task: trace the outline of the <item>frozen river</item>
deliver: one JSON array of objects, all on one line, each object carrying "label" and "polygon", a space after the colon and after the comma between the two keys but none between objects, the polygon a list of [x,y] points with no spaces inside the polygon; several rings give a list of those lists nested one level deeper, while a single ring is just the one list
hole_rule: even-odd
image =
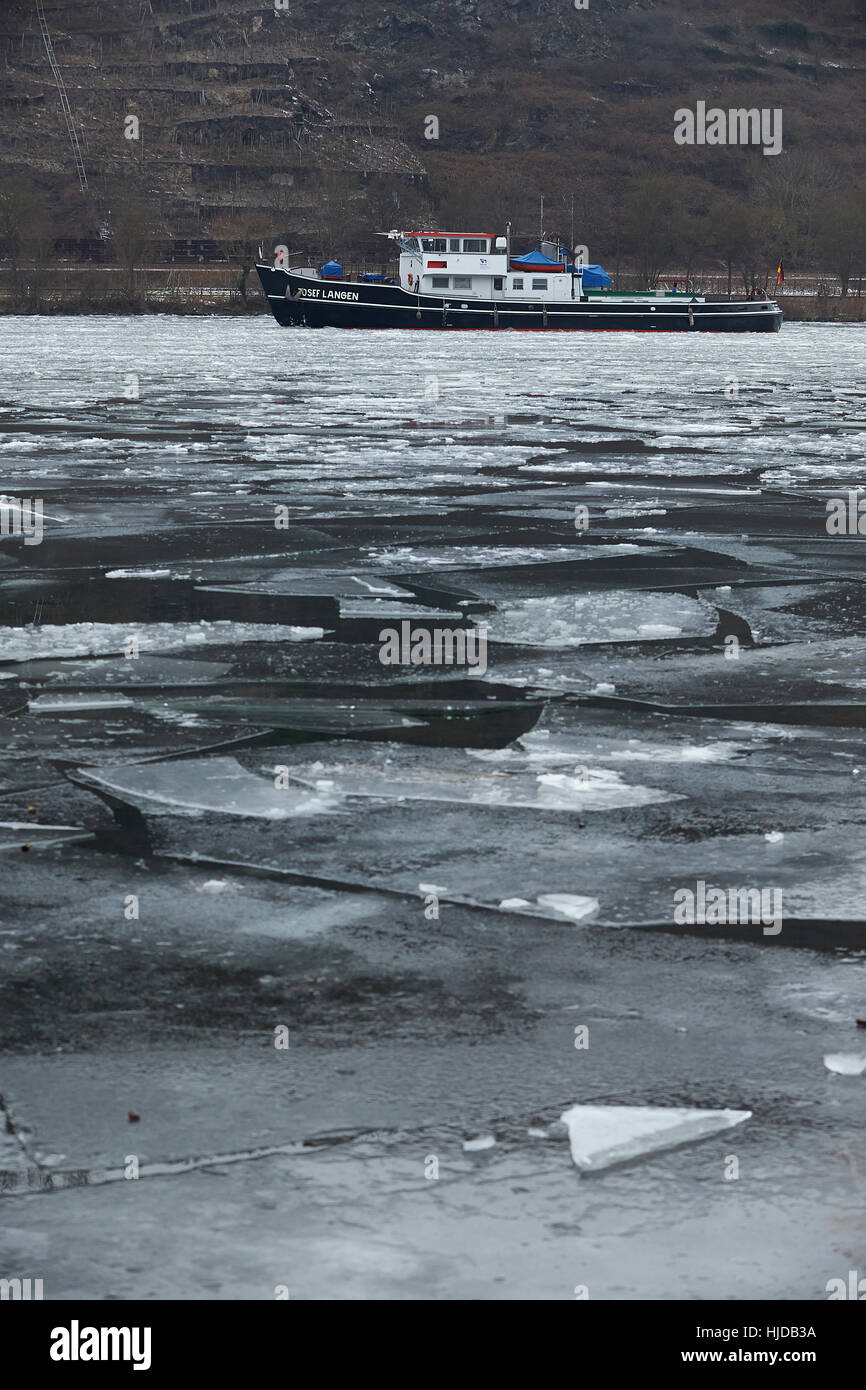
[{"label": "frozen river", "polygon": [[[0,318],[0,489],[7,499],[0,538],[0,851],[0,1085],[9,1131],[0,1141],[0,1270],[45,1276],[46,1297],[271,1297],[279,1285],[296,1298],[704,1298],[825,1298],[826,1283],[866,1264],[865,907],[866,590],[855,491],[866,483],[866,332],[859,326],[787,324],[779,335],[563,335],[285,332],[266,318]],[[574,1105],[592,1107],[581,1142],[591,1148],[605,1106],[649,1107],[623,1163],[582,1176],[558,1117]],[[383,662],[381,632],[483,634],[483,663]],[[655,1148],[654,1127],[669,1109],[749,1112],[732,1128]],[[83,1184],[44,1201],[46,1173]],[[116,1180],[132,1154],[141,1168],[135,1188]]]}]

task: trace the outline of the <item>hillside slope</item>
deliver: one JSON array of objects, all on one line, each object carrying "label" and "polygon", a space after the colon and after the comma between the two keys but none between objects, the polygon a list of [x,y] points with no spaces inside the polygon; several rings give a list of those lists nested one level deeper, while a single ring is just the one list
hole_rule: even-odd
[{"label": "hillside slope", "polygon": [[[736,239],[739,260],[754,227],[726,228],[736,206],[762,209],[761,236],[806,263],[823,209],[862,177],[866,94],[865,0],[827,0],[820,6],[764,0],[732,7],[715,0],[696,5],[674,0],[589,0],[585,11],[566,0],[439,0],[382,7],[344,1],[292,0],[290,12],[247,0],[45,0],[45,16],[83,147],[89,195],[82,196],[33,0],[5,0],[0,21],[5,70],[0,118],[0,182],[25,178],[47,192],[69,238],[92,239],[113,206],[126,197],[137,199],[159,239],[213,254],[261,237],[319,254],[374,251],[370,232],[415,221],[512,223],[518,237],[535,234],[543,194],[548,228],[587,244],[591,253],[649,268],[666,239],[685,262],[708,253],[729,259],[720,231]],[[759,147],[676,145],[673,112],[697,104],[783,110],[784,154],[766,157]],[[132,116],[139,120],[138,139],[127,139]]]}]

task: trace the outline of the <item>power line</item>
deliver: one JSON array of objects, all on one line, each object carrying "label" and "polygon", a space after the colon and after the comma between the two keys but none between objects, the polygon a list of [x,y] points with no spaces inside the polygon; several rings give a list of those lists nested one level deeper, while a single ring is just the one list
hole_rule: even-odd
[{"label": "power line", "polygon": [[48,59],[57,87],[60,99],[60,103],[69,136],[81,188],[85,193],[88,188],[87,177],[82,155],[81,148],[62,74],[56,60],[55,54],[44,11],[43,0],[35,0],[37,14]]}]

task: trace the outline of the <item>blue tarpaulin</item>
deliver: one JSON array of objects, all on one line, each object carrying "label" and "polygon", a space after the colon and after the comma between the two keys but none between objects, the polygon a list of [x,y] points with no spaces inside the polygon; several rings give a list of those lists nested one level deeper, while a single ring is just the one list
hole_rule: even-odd
[{"label": "blue tarpaulin", "polygon": [[[601,265],[583,265],[583,288],[609,288],[612,283],[611,278]],[[567,270],[571,270],[570,264]]]},{"label": "blue tarpaulin", "polygon": [[517,269],[528,268],[563,269],[563,262],[553,261],[538,251],[534,250],[519,257],[511,257],[510,266]]},{"label": "blue tarpaulin", "polygon": [[[571,264],[551,260],[540,252],[535,250],[519,257],[511,257],[509,265],[512,270],[529,269],[543,269],[571,273]],[[612,282],[610,277],[601,265],[595,264],[583,266],[583,288],[609,288]]]}]

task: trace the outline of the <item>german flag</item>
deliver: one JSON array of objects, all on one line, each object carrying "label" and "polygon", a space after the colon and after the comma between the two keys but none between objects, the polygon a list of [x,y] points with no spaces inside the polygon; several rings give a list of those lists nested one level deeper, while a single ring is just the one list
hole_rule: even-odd
[{"label": "german flag", "polygon": [[784,284],[784,270],[782,261],[780,259],[777,269],[777,285],[781,285]]}]

